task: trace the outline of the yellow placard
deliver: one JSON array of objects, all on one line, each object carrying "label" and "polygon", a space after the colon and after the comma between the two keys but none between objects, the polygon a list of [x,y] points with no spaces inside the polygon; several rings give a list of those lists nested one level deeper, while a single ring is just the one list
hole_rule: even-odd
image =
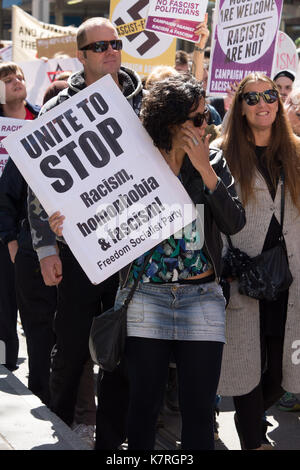
[{"label": "yellow placard", "polygon": [[142,77],[148,76],[156,65],[163,65],[174,66],[176,49],[176,39],[168,36],[145,30],[146,19],[149,0],[111,0],[110,5],[110,19],[117,29],[120,36],[123,40],[122,61],[122,65],[134,70]]},{"label": "yellow placard", "polygon": [[140,32],[142,32],[145,28],[146,20],[143,18],[136,21],[129,23],[116,26],[118,33],[119,37],[126,36]]}]

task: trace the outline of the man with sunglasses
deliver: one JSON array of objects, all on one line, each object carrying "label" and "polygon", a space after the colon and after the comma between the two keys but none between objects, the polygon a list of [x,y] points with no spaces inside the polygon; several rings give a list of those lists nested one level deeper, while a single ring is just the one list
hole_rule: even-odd
[{"label": "man with sunglasses", "polygon": [[[73,424],[75,406],[79,383],[83,368],[90,357],[88,345],[90,327],[94,316],[98,315],[102,306],[103,311],[113,306],[118,283],[118,274],[115,275],[96,286],[92,285],[64,240],[56,241],[56,237],[50,228],[47,215],[34,195],[29,192],[29,211],[34,247],[38,254],[45,285],[58,285],[58,308],[54,326],[57,340],[53,354],[51,379],[50,383],[51,395],[50,408],[69,425]],[[68,81],[69,87],[59,93],[57,97],[46,104],[42,109],[41,114],[51,109],[104,76],[110,74],[137,114],[139,114],[142,97],[142,85],[139,76],[133,71],[121,66],[121,56],[122,42],[118,37],[116,29],[109,20],[102,18],[90,18],[79,27],[77,33],[78,58],[83,66],[83,70],[72,75]],[[125,430],[128,390],[126,377],[120,366],[116,372],[99,377],[96,443],[96,449],[117,449],[126,437]]]}]

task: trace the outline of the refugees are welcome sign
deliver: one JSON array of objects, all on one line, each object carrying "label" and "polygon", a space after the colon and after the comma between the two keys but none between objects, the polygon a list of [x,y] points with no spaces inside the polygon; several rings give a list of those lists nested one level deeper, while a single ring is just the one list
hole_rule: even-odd
[{"label": "refugees are welcome sign", "polygon": [[107,75],[34,121],[25,125],[21,130],[3,140],[3,144],[28,183],[39,199],[49,215],[58,210],[65,215],[63,236],[92,283],[99,283],[196,218],[194,205],[178,179],[169,168],[142,125],[131,107],[111,77]]},{"label": "refugees are welcome sign", "polygon": [[238,82],[251,72],[258,71],[272,77],[272,71],[278,30],[281,16],[283,0],[219,0],[216,7],[217,23],[214,29],[213,47],[208,86],[208,95],[224,94],[231,83]]}]

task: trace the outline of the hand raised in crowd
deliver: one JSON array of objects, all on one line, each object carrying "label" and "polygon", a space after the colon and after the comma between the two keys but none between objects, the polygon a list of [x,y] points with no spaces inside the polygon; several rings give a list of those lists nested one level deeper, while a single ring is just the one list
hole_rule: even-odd
[{"label": "hand raised in crowd", "polygon": [[197,35],[199,35],[199,40],[195,45],[195,47],[197,47],[201,49],[204,49],[206,45],[207,41],[209,37],[210,32],[207,26],[208,16],[207,12],[205,15],[204,21],[198,24],[194,32]]},{"label": "hand raised in crowd", "polygon": [[210,134],[204,135],[205,129],[192,126],[190,122],[185,122],[182,126],[182,138],[185,144],[182,147],[187,154],[194,167],[201,175],[204,183],[208,189],[213,190],[215,189],[217,182],[217,177],[213,169],[210,164],[209,157],[209,144]]},{"label": "hand raised in crowd", "polygon": [[194,31],[195,35],[199,35],[199,41],[195,44],[192,62],[192,69],[191,71],[193,76],[199,81],[203,80],[204,53],[204,49],[206,45],[209,35],[209,30],[207,26],[208,15],[206,12],[205,16],[204,21],[198,24]]},{"label": "hand raised in crowd", "polygon": [[48,221],[51,229],[57,236],[62,236],[63,226],[63,222],[65,218],[59,211],[57,211],[50,216]]},{"label": "hand raised in crowd", "polygon": [[224,106],[226,111],[228,111],[230,107],[233,100],[235,94],[237,90],[239,83],[238,81],[233,82],[235,83],[230,84],[230,87],[226,89],[226,93],[227,93],[226,97],[224,99]]}]

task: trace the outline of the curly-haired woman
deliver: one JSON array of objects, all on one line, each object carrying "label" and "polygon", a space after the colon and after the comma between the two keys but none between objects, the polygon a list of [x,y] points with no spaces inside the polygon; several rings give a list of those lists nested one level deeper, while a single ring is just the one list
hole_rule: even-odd
[{"label": "curly-haired woman", "polygon": [[[239,85],[233,102],[226,132],[221,145],[230,169],[236,181],[238,193],[245,207],[247,224],[241,231],[232,237],[232,245],[253,257],[268,249],[275,247],[283,235],[288,255],[289,267],[293,277],[293,282],[288,290],[282,292],[276,301],[257,300],[238,293],[238,281],[231,282],[231,295],[227,311],[226,338],[220,383],[220,394],[233,396],[236,410],[235,420],[242,447],[246,449],[263,449],[271,446],[266,437],[267,423],[263,420],[264,412],[278,400],[283,393],[283,389],[295,393],[300,392],[300,367],[294,353],[300,337],[299,313],[300,309],[300,253],[299,244],[300,222],[300,140],[293,133],[282,104],[276,84],[269,78],[259,73],[253,73],[244,78]],[[281,231],[281,192],[280,175],[284,172],[285,201],[283,228]]]},{"label": "curly-haired woman", "polygon": [[[195,79],[181,76],[169,78],[154,85],[144,101],[142,111],[143,124],[173,172],[178,176],[194,203],[205,205],[205,243],[202,249],[191,250],[186,239],[176,239],[172,236],[158,245],[149,262],[142,280],[128,309],[128,335],[126,349],[130,386],[130,400],[128,424],[128,437],[129,449],[153,449],[155,441],[155,426],[166,384],[170,356],[172,351],[177,365],[179,390],[179,399],[182,418],[182,449],[210,449],[214,448],[213,423],[213,414],[216,391],[218,382],[224,341],[225,301],[219,284],[221,256],[221,231],[230,235],[239,231],[245,223],[244,211],[236,196],[232,178],[220,150],[209,155],[208,137],[204,138],[206,122],[205,91]],[[145,254],[130,265],[123,273],[123,279],[128,278],[127,286],[122,285],[116,301],[117,308],[126,297],[133,278],[143,263]]]},{"label": "curly-haired woman", "polygon": [[[182,421],[181,449],[214,449],[213,414],[217,386],[220,372],[225,328],[225,301],[219,284],[222,246],[220,231],[233,235],[245,225],[244,210],[236,195],[232,177],[220,150],[209,154],[208,137],[204,138],[207,115],[204,90],[195,79],[179,75],[153,84],[151,91],[144,99],[142,111],[143,124],[173,172],[178,176],[194,203],[204,205],[204,228],[205,242],[202,248],[193,246],[192,232],[197,241],[196,224],[185,230],[183,238],[179,239],[172,236],[158,245],[152,254],[138,287],[128,308],[127,317],[127,338],[125,354],[127,360],[130,390],[130,399],[128,419],[128,450],[154,449],[156,422],[164,394],[171,353],[175,359],[178,373],[179,399]],[[146,253],[121,271],[121,286],[116,299],[115,308],[119,307],[126,298],[134,279],[144,263]],[[59,225],[61,220],[54,215],[50,220],[53,230]]]}]

